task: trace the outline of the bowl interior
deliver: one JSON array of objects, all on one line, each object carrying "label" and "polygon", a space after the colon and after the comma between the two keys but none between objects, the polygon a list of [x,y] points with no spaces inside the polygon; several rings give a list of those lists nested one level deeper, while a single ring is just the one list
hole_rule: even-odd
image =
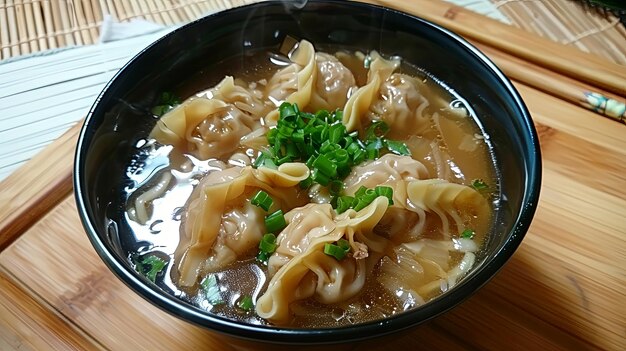
[{"label": "bowl interior", "polygon": [[[249,338],[282,342],[319,343],[355,340],[400,330],[424,321],[454,306],[484,284],[502,265],[517,247],[529,224],[536,204],[540,179],[537,141],[528,112],[510,83],[482,54],[455,35],[420,19],[388,9],[350,2],[310,1],[302,10],[280,2],[270,2],[238,8],[210,16],[178,29],[155,43],[132,60],[109,84],[93,107],[82,131],[78,147],[75,170],[75,189],[78,206],[87,232],[94,246],[107,265],[131,287],[160,307],[188,320],[216,330]],[[494,230],[478,265],[469,276],[453,289],[424,307],[383,321],[332,330],[294,330],[266,327],[244,326],[204,313],[145,284],[127,263],[124,248],[132,243],[124,242],[126,229],[119,217],[125,208],[124,187],[128,185],[125,170],[138,140],[146,137],[156,121],[150,112],[160,94],[220,65],[226,59],[234,69],[246,66],[251,53],[263,49],[276,50],[286,35],[306,39],[317,45],[365,51],[376,50],[385,55],[396,55],[429,72],[452,88],[468,101],[479,117],[480,122],[490,137],[501,183],[502,197]],[[218,82],[209,80],[207,87]]]}]

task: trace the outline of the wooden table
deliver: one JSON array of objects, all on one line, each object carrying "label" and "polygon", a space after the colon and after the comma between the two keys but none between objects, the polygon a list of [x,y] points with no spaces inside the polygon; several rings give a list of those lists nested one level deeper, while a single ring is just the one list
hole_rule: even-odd
[{"label": "wooden table", "polygon": [[[572,99],[544,86],[554,84],[581,86],[603,91],[623,101],[626,94],[626,68],[539,39],[442,2],[427,0],[373,1],[411,11],[463,34],[482,48],[512,77],[530,110],[539,132],[544,164],[542,192],[538,210],[532,225],[520,248],[498,275],[475,295],[450,312],[390,341],[345,346],[342,348],[451,350],[460,349],[519,350],[626,350],[626,145],[626,126],[574,104]],[[123,284],[105,267],[89,243],[80,223],[71,191],[71,172],[78,125],[0,185],[0,331],[0,350],[92,349],[129,350],[240,349],[226,343],[224,337],[184,322],[161,311],[142,299]],[[542,76],[546,84],[539,84],[520,71],[523,67]]]}]

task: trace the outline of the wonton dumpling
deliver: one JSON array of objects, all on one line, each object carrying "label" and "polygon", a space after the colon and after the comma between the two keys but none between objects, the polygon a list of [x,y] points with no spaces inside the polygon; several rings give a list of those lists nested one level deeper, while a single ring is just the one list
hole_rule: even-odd
[{"label": "wonton dumpling", "polygon": [[[301,110],[309,110],[313,112],[322,109],[332,111],[344,106],[352,89],[356,86],[355,80],[350,70],[345,67],[335,56],[320,52],[316,53],[312,44],[303,39],[291,56],[292,63],[274,74],[266,86],[266,95],[277,107],[283,102],[296,103]],[[265,117],[265,122],[271,126],[276,124],[279,115],[278,110],[274,110]]]},{"label": "wonton dumpling", "polygon": [[410,151],[413,158],[421,160],[431,176],[432,177],[443,179],[450,179],[455,176],[458,179],[464,179],[463,174],[459,174],[458,167],[454,158],[451,157],[447,151],[446,144],[442,141],[416,136],[412,136],[405,142]]},{"label": "wonton dumpling", "polygon": [[391,186],[394,190],[394,202],[401,206],[406,202],[406,192],[403,188],[404,184],[398,181],[406,180],[406,181],[429,178],[428,170],[422,163],[408,156],[401,156],[389,153],[384,155],[378,159],[363,164],[354,168],[344,181],[345,185],[345,193],[352,196],[362,185],[369,189],[381,185]]},{"label": "wonton dumpling", "polygon": [[352,196],[362,185],[370,189],[380,185],[392,187],[394,205],[387,211],[380,224],[380,229],[386,229],[385,231],[377,230],[377,232],[384,232],[386,236],[395,241],[400,240],[399,237],[415,237],[422,233],[426,218],[425,212],[418,208],[411,207],[407,200],[407,193],[406,186],[408,181],[428,178],[428,172],[422,163],[408,156],[401,156],[393,154],[386,154],[376,160],[370,161],[354,168],[345,180],[345,193]]},{"label": "wonton dumpling", "polygon": [[[345,300],[355,295],[362,289],[368,272],[380,258],[380,254],[357,258],[349,255],[340,261],[323,253],[324,245],[344,238],[349,241],[353,249],[363,243],[359,241],[365,239],[376,244],[371,238],[372,229],[380,221],[388,206],[388,200],[383,197],[378,197],[369,205],[360,211],[349,210],[334,218],[335,228],[328,234],[320,235],[319,227],[307,226],[310,231],[304,234],[291,231],[290,234],[301,238],[308,236],[308,246],[304,252],[298,254],[286,262],[271,279],[265,292],[257,301],[256,311],[259,316],[276,324],[286,324],[291,318],[289,303],[311,297],[323,303],[334,303]],[[381,248],[374,245],[370,248],[373,253],[383,252],[387,246]],[[317,206],[328,206],[323,204],[313,204],[313,208]]]},{"label": "wonton dumpling", "polygon": [[171,144],[185,152],[190,152],[199,159],[220,158],[232,154],[239,146],[240,138],[261,127],[260,119],[270,108],[243,87],[235,85],[232,77],[226,77],[214,88],[206,92],[209,98],[203,97],[190,98],[166,114],[158,121],[149,136],[164,144]]},{"label": "wonton dumpling", "polygon": [[418,78],[396,73],[392,75],[380,85],[378,98],[370,107],[368,118],[373,121],[378,120],[382,120],[391,128],[387,136],[391,139],[404,139],[412,135],[421,135],[431,127],[431,121],[424,111],[429,104],[428,100],[421,94],[418,88],[422,84]]},{"label": "wonton dumpling", "polygon": [[[309,104],[314,87],[317,74],[315,55],[315,50],[312,44],[305,40],[301,40],[290,58],[293,63],[277,72],[269,81],[266,88],[266,94],[270,100],[275,103],[277,108],[283,102],[287,102],[298,105],[300,109],[304,109]],[[279,113],[278,109],[273,109],[265,118],[265,123],[270,126],[276,125],[279,117]]]},{"label": "wonton dumpling", "polygon": [[355,79],[351,71],[347,68],[334,56],[326,53],[318,52],[316,56],[317,75],[315,87],[308,109],[311,111],[317,111],[322,109],[330,111],[343,108],[347,101],[352,90],[356,88],[356,84]]},{"label": "wonton dumpling", "polygon": [[[407,186],[407,193],[410,203],[415,207],[428,212],[433,212],[437,214],[441,220],[443,233],[445,238],[450,238],[452,234],[451,224],[448,218],[451,217],[455,228],[459,235],[466,228],[465,225],[470,219],[475,218],[483,219],[482,223],[488,223],[484,219],[489,218],[490,209],[487,199],[474,189],[465,185],[453,183],[440,179],[429,179],[427,180],[418,180],[409,182]],[[487,228],[470,228],[479,233],[484,233]]]},{"label": "wonton dumpling", "polygon": [[277,237],[277,247],[276,252],[272,255],[268,261],[268,271],[270,278],[286,263],[295,256],[302,253],[307,250],[311,241],[315,238],[328,234],[335,229],[336,225],[334,221],[335,212],[330,204],[308,204],[302,207],[294,209],[285,214],[285,218],[288,225]]},{"label": "wonton dumpling", "polygon": [[363,122],[360,118],[364,118],[372,103],[376,100],[381,84],[386,81],[399,66],[400,62],[397,60],[387,60],[383,58],[375,51],[370,54],[372,60],[368,74],[368,83],[357,90],[348,100],[344,108],[343,115],[343,123],[346,127],[348,131],[358,130],[360,134],[363,130]]},{"label": "wonton dumpling", "polygon": [[[401,299],[404,307],[409,308],[423,304],[427,300],[453,287],[461,276],[467,272],[473,265],[475,260],[475,253],[478,249],[477,245],[472,239],[441,240],[421,239],[394,247],[394,258],[384,256],[378,268],[379,272],[378,281],[393,295]],[[463,254],[461,261],[454,266],[450,267],[452,252]]]},{"label": "wonton dumpling", "polygon": [[[245,253],[259,243],[262,233],[256,227],[263,227],[264,216],[248,206],[248,199],[259,189],[266,191],[274,200],[276,209],[288,210],[303,205],[306,201],[306,195],[300,195],[299,182],[307,178],[309,174],[308,168],[303,163],[285,163],[276,170],[261,167],[257,169],[250,167],[234,167],[221,171],[212,172],[204,178],[191,195],[181,231],[181,238],[174,255],[176,261],[179,286],[193,286],[202,270],[215,270],[233,262],[237,256]],[[242,217],[245,221],[237,225],[233,225],[233,217]],[[227,247],[226,251],[220,250]]]}]

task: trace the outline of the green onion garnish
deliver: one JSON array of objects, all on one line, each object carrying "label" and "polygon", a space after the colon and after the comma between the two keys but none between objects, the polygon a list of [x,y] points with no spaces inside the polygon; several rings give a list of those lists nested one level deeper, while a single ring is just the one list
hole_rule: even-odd
[{"label": "green onion garnish", "polygon": [[150,281],[155,282],[157,274],[158,274],[164,269],[166,265],[166,261],[161,258],[151,254],[150,255],[139,257],[133,260],[135,264],[137,271],[141,274],[148,278]]},{"label": "green onion garnish", "polygon": [[476,179],[472,180],[471,186],[478,191],[487,189],[488,187],[488,185],[481,179]]},{"label": "green onion garnish", "polygon": [[320,172],[324,173],[328,178],[334,178],[337,174],[337,164],[333,162],[325,155],[319,155],[313,163],[313,167]]},{"label": "green onion garnish", "polygon": [[364,186],[362,186],[355,192],[354,197],[350,196],[336,196],[336,211],[339,215],[349,209],[354,209],[355,211],[359,211],[371,204],[377,197],[382,196],[387,197],[389,205],[393,205],[393,188],[386,186],[378,186],[373,189],[369,189]]},{"label": "green onion garnish", "polygon": [[375,193],[379,196],[383,196],[387,197],[389,201],[389,205],[393,205],[393,188],[386,186],[377,186],[375,189]]},{"label": "green onion garnish", "polygon": [[277,246],[276,241],[276,235],[271,233],[267,233],[269,234],[265,234],[259,244],[259,249],[264,252],[271,254],[275,251]]},{"label": "green onion garnish", "polygon": [[389,151],[395,154],[403,156],[409,156],[411,155],[410,151],[405,143],[391,140],[386,140],[385,143]]},{"label": "green onion garnish", "polygon": [[344,184],[342,181],[338,180],[334,180],[329,183],[328,188],[331,195],[335,195],[335,196],[341,193],[342,189],[343,191]]},{"label": "green onion garnish", "polygon": [[338,260],[342,260],[347,255],[350,250],[350,246],[348,241],[344,239],[341,239],[335,243],[337,244],[326,243],[324,246],[324,254],[335,257]]},{"label": "green onion garnish", "polygon": [[286,221],[282,210],[278,210],[265,217],[266,232],[273,233],[281,231],[286,225]]},{"label": "green onion garnish", "polygon": [[339,196],[337,200],[337,205],[336,210],[338,214],[340,214],[351,208],[352,205],[354,200],[354,197],[348,196]]},{"label": "green onion garnish", "polygon": [[251,201],[252,204],[256,206],[261,208],[266,211],[269,211],[270,207],[272,206],[273,202],[272,198],[264,191],[261,190],[255,194]]},{"label": "green onion garnish", "polygon": [[267,263],[271,254],[268,253],[260,250],[256,257],[256,259],[260,262],[264,264],[268,264]]},{"label": "green onion garnish", "polygon": [[367,190],[368,189],[364,186],[360,186],[355,193],[355,198],[359,198],[363,196]]},{"label": "green onion garnish", "polygon": [[472,229],[466,228],[460,235],[461,238],[471,239],[474,237],[475,233]]},{"label": "green onion garnish", "polygon": [[313,114],[306,112],[300,111],[297,105],[286,102],[279,107],[279,119],[276,126],[268,131],[267,136],[269,147],[265,152],[260,155],[254,163],[254,167],[269,167],[274,168],[286,162],[305,162],[311,171],[310,177],[306,180],[300,182],[300,186],[305,189],[309,187],[314,183],[330,187],[329,192],[335,196],[333,202],[337,203],[336,199],[340,194],[339,182],[349,175],[353,167],[367,160],[376,160],[382,153],[389,152],[401,155],[410,155],[408,148],[403,142],[388,140],[384,138],[391,128],[383,121],[376,121],[370,124],[365,131],[365,142],[359,139],[359,133],[355,131],[349,133],[342,123],[342,111],[338,110],[330,112],[325,110],[320,110]]},{"label": "green onion garnish", "polygon": [[247,312],[252,311],[254,307],[254,304],[251,297],[246,295],[247,296],[242,297],[240,301],[237,304],[238,307],[243,310]]},{"label": "green onion garnish", "polygon": [[366,129],[366,140],[372,140],[383,137],[388,133],[390,129],[388,125],[383,121],[376,121],[372,123],[371,123],[369,127]]},{"label": "green onion garnish", "polygon": [[266,265],[270,257],[275,251],[277,247],[276,239],[276,235],[271,233],[267,233],[269,234],[265,234],[259,244],[259,252],[257,255],[257,260]]},{"label": "green onion garnish", "polygon": [[350,247],[349,241],[345,239],[340,239],[337,241],[337,245],[341,248],[345,250],[347,252],[349,251]]},{"label": "green onion garnish", "polygon": [[354,211],[359,211],[364,208],[366,207],[374,201],[378,196],[375,191],[374,189],[367,189],[361,196],[357,197],[357,203],[354,207]]},{"label": "green onion garnish", "polygon": [[160,117],[173,108],[181,103],[180,99],[173,94],[168,92],[163,92],[159,98],[157,105],[153,107],[151,112],[156,116]]},{"label": "green onion garnish", "polygon": [[313,180],[310,176],[306,179],[301,181],[299,184],[302,189],[307,189],[313,184]]},{"label": "green onion garnish", "polygon": [[212,305],[218,305],[224,303],[224,301],[221,295],[216,275],[212,274],[207,276],[202,280],[201,285],[206,297],[206,300]]}]

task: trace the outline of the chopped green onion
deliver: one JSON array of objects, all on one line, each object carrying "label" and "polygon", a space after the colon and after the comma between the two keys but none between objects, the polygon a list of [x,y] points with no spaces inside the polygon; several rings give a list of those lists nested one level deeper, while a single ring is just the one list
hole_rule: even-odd
[{"label": "chopped green onion", "polygon": [[256,259],[260,262],[266,265],[269,259],[269,255],[270,256],[272,255],[268,253],[260,250],[256,257]]},{"label": "chopped green onion", "polygon": [[475,233],[472,229],[466,228],[460,235],[461,238],[471,239],[474,237]]},{"label": "chopped green onion", "polygon": [[305,162],[311,171],[310,179],[299,183],[302,188],[310,187],[314,182],[324,186],[332,185],[331,193],[335,193],[338,188],[338,181],[342,181],[351,171],[354,166],[358,165],[367,159],[376,160],[383,152],[391,152],[399,154],[408,154],[408,149],[404,143],[383,139],[389,130],[389,126],[383,121],[372,122],[366,131],[366,143],[359,139],[359,135],[357,131],[348,132],[342,122],[342,110],[331,111],[319,110],[315,114],[300,111],[296,104],[284,103],[279,107],[279,119],[276,126],[270,129],[267,134],[269,149],[255,161],[255,167],[265,166],[273,168],[287,162]]},{"label": "chopped green onion", "polygon": [[276,239],[276,235],[271,233],[267,233],[269,234],[265,234],[259,244],[259,249],[264,252],[271,254],[275,251],[277,246]]},{"label": "chopped green onion", "polygon": [[330,143],[334,143],[334,144],[338,143],[341,139],[346,133],[346,129],[344,125],[342,124],[335,124],[330,127],[329,134],[329,139]]},{"label": "chopped green onion", "polygon": [[313,181],[318,183],[323,186],[327,186],[330,182],[330,178],[324,173],[319,170],[320,169],[315,168],[311,173],[311,178]]},{"label": "chopped green onion", "polygon": [[338,167],[341,167],[348,166],[349,156],[348,152],[346,150],[342,149],[337,149],[339,150],[334,151],[332,156],[337,164]]},{"label": "chopped green onion", "polygon": [[369,148],[365,151],[367,151],[367,158],[370,160],[374,160],[378,158],[379,156],[379,150],[375,149],[369,149]]},{"label": "chopped green onion", "polygon": [[338,180],[334,180],[330,182],[328,187],[331,195],[337,195],[343,190],[344,184],[342,181]]},{"label": "chopped green onion", "polygon": [[337,205],[336,210],[338,214],[340,214],[351,208],[352,204],[354,200],[354,197],[348,196],[339,196],[337,200]]},{"label": "chopped green onion", "polygon": [[386,186],[377,186],[375,189],[375,193],[379,196],[383,196],[387,197],[389,201],[389,205],[393,205],[393,188]]},{"label": "chopped green onion", "polygon": [[476,179],[472,180],[471,186],[478,191],[487,189],[488,187],[488,185],[481,179]]},{"label": "chopped green onion", "polygon": [[341,260],[346,256],[349,251],[349,244],[347,250],[340,246],[336,244],[326,243],[324,246],[324,253],[327,255],[335,257],[335,259],[340,260]]},{"label": "chopped green onion", "polygon": [[342,111],[338,109],[334,112],[335,120],[337,122],[342,122],[343,118],[343,111]]},{"label": "chopped green onion", "polygon": [[298,112],[298,108],[297,105],[288,103],[289,102],[285,102],[281,104],[279,108],[280,118],[283,119],[287,118],[289,116],[296,116]]},{"label": "chopped green onion", "polygon": [[266,232],[273,233],[278,232],[286,226],[286,222],[282,210],[278,210],[273,213],[265,217]]},{"label": "chopped green onion", "polygon": [[340,239],[337,241],[337,245],[345,251],[349,251],[350,247],[349,241],[345,239]]},{"label": "chopped green onion", "polygon": [[403,156],[409,156],[411,155],[410,151],[405,143],[397,141],[390,140],[386,140],[385,143],[389,151],[395,154]]},{"label": "chopped green onion", "polygon": [[384,146],[382,139],[378,138],[370,141],[366,146],[366,150],[368,159],[373,160],[378,158],[380,154],[380,151]]},{"label": "chopped green onion", "polygon": [[319,151],[322,154],[328,154],[333,152],[341,148],[338,144],[332,143],[328,140],[327,140],[322,143],[320,148]]},{"label": "chopped green onion", "polygon": [[382,138],[384,136],[388,133],[390,129],[388,125],[383,121],[377,121],[370,124],[370,125],[366,130],[366,140],[373,140],[378,138]]},{"label": "chopped green onion", "polygon": [[374,201],[378,196],[375,191],[374,189],[367,189],[363,195],[357,198],[358,201],[354,208],[355,211],[359,211],[364,208],[366,207]]},{"label": "chopped green onion", "polygon": [[264,191],[261,190],[255,194],[251,201],[252,204],[265,210],[265,211],[269,211],[269,210],[273,203],[273,199]]},{"label": "chopped green onion", "polygon": [[270,144],[274,144],[276,140],[276,137],[278,133],[278,130],[275,128],[273,128],[269,130],[266,135],[267,139]]},{"label": "chopped green onion", "polygon": [[216,305],[223,304],[224,301],[221,295],[216,274],[212,274],[207,276],[202,280],[201,285],[202,289],[205,293],[206,299],[211,305]]},{"label": "chopped green onion", "polygon": [[355,198],[359,198],[363,196],[367,190],[368,189],[364,186],[360,186],[355,193]]},{"label": "chopped green onion", "polygon": [[283,135],[288,137],[292,135],[295,129],[294,126],[284,123],[277,128],[279,133]]},{"label": "chopped green onion", "polygon": [[337,174],[337,165],[328,158],[329,157],[325,155],[321,155],[317,157],[317,158],[313,163],[313,167],[318,170],[322,172],[327,176],[330,178],[335,177]]},{"label": "chopped green onion", "polygon": [[274,169],[278,168],[272,159],[272,156],[264,152],[259,155],[255,161],[253,165],[255,168],[264,167]]},{"label": "chopped green onion", "polygon": [[156,276],[164,269],[166,265],[166,261],[159,257],[155,255],[150,254],[150,255],[139,257],[135,261],[136,268],[138,272],[146,277],[154,283],[156,280]]},{"label": "chopped green onion", "polygon": [[357,165],[364,161],[367,155],[366,152],[361,149],[359,149],[353,154],[352,158],[352,162]]},{"label": "chopped green onion", "polygon": [[254,303],[251,297],[249,296],[244,296],[237,304],[238,307],[243,310],[247,312],[252,311],[254,308]]},{"label": "chopped green onion", "polygon": [[370,139],[366,146],[366,149],[371,149],[382,150],[385,145],[384,140],[380,138]]},{"label": "chopped green onion", "polygon": [[166,105],[158,105],[154,107],[153,107],[151,111],[153,115],[160,117],[162,116],[173,108],[172,106]]},{"label": "chopped green onion", "polygon": [[309,177],[304,180],[302,180],[299,184],[302,189],[307,189],[313,184],[313,180],[310,175]]},{"label": "chopped green onion", "polygon": [[299,143],[304,143],[304,131],[301,129],[297,130],[292,134],[292,140],[296,143],[301,144]]},{"label": "chopped green onion", "polygon": [[180,99],[173,94],[168,92],[163,92],[158,100],[157,105],[152,108],[151,112],[156,116],[160,117],[181,103]]},{"label": "chopped green onion", "polygon": [[292,157],[288,155],[277,160],[276,163],[279,165],[290,162],[292,161]]}]

